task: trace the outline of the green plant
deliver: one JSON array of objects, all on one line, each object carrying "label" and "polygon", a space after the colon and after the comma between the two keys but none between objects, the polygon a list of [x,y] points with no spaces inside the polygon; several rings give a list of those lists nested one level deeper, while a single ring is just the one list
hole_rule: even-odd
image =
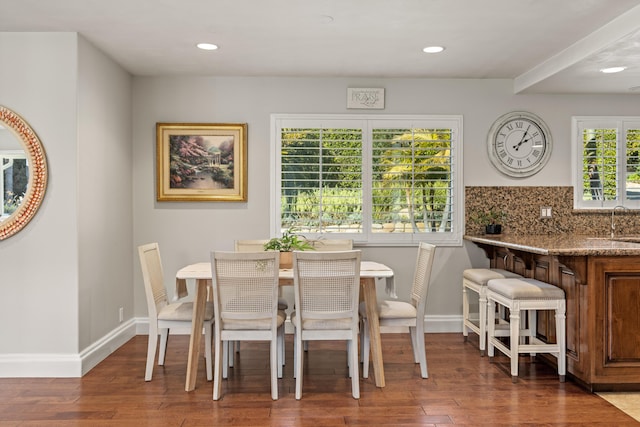
[{"label": "green plant", "polygon": [[495,207],[492,207],[487,210],[475,212],[469,217],[472,222],[483,225],[498,224],[502,224],[506,218],[507,215],[504,211],[496,209]]},{"label": "green plant", "polygon": [[288,252],[296,250],[302,251],[309,250],[314,250],[314,247],[309,243],[305,237],[293,234],[290,230],[283,232],[282,237],[270,239],[264,246],[264,250],[276,250],[282,252]]}]

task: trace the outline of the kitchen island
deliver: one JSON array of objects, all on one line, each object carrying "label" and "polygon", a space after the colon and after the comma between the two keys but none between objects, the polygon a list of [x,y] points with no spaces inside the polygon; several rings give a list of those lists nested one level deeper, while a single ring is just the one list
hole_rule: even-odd
[{"label": "kitchen island", "polygon": [[[640,236],[629,236],[614,238],[585,236],[565,234],[547,235],[465,235],[464,239],[472,242],[484,250],[492,268],[502,268],[558,286],[565,291],[567,311],[566,323],[567,331],[567,375],[578,383],[592,391],[640,390]],[[544,312],[538,316],[537,327],[539,338],[553,343],[555,326],[552,313]],[[555,364],[553,357],[540,356]]]}]

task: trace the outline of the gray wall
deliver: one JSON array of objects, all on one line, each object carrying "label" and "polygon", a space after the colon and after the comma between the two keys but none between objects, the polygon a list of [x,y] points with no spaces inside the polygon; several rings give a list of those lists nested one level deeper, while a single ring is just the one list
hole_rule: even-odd
[{"label": "gray wall", "polygon": [[[462,114],[464,118],[464,180],[467,185],[512,185],[549,186],[570,185],[570,117],[577,114],[640,114],[637,96],[595,96],[513,95],[511,80],[415,79],[288,78],[192,77],[160,78],[136,77],[134,81],[134,240],[136,245],[158,240],[162,252],[167,286],[172,290],[174,273],[183,265],[198,261],[206,261],[210,250],[232,250],[234,239],[270,238],[269,205],[270,196],[269,180],[271,169],[269,149],[271,113],[359,113],[363,110],[346,110],[346,88],[351,87],[382,87],[386,89],[384,110],[366,110],[375,114]],[[248,201],[244,203],[160,203],[155,201],[155,122],[248,122]],[[541,116],[551,128],[554,144],[551,160],[542,172],[528,179],[514,180],[502,176],[491,167],[486,152],[486,135],[493,121],[502,114],[515,110],[528,110]],[[466,244],[462,247],[441,247],[436,252],[434,277],[427,307],[428,330],[459,330],[461,311],[461,274],[463,269],[487,264],[484,253],[472,245]],[[384,262],[394,268],[399,297],[407,300],[415,255],[415,247],[363,247],[363,258]],[[136,315],[143,316],[146,311],[139,269],[135,271]]]}]

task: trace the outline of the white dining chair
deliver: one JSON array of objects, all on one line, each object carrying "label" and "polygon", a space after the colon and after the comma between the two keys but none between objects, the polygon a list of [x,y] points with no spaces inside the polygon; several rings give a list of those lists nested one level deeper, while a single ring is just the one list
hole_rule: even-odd
[{"label": "white dining chair", "polygon": [[[379,303],[378,308],[379,322],[380,326],[403,326],[409,329],[415,363],[419,363],[422,378],[428,378],[425,342],[424,337],[424,316],[431,273],[436,246],[422,242],[419,245],[409,302],[393,300],[386,300]],[[369,338],[369,330],[364,302],[360,306],[360,314],[363,321],[362,348],[363,372],[363,378],[368,378],[370,345]]]},{"label": "white dining chair", "polygon": [[267,252],[217,252],[211,252],[211,264],[215,319],[214,328],[214,375],[213,400],[221,399],[223,369],[228,355],[228,343],[238,341],[270,341],[271,396],[273,400],[278,400],[278,377],[282,377],[282,364],[279,360],[278,346],[284,339],[284,323],[286,316],[284,312],[278,309],[279,265],[279,253],[271,251]]},{"label": "white dining chair", "polygon": [[308,240],[312,247],[317,251],[344,251],[353,249],[353,239],[326,239],[322,238],[324,239]]},{"label": "white dining chair", "polygon": [[268,239],[253,239],[249,240],[243,239],[238,240],[234,241],[235,252],[260,252],[264,251],[264,246],[268,241]]},{"label": "white dining chair", "polygon": [[[172,328],[180,328],[191,327],[193,312],[193,302],[169,302],[164,282],[163,271],[158,243],[149,243],[138,247],[139,256],[147,301],[149,330],[145,380],[151,382],[158,341],[158,335],[160,335],[160,345],[158,357],[158,365],[164,365],[169,333]],[[207,302],[204,316],[205,350],[207,381],[212,381],[212,360],[211,356],[212,336],[212,324],[214,320],[213,303]]]},{"label": "white dining chair", "polygon": [[[241,239],[239,240],[235,240],[234,245],[236,252],[260,252],[265,251],[264,246],[269,240],[267,239]],[[282,294],[282,289],[280,288],[278,292],[278,310],[286,311],[289,307],[289,304],[286,298]],[[240,352],[240,343],[238,342],[229,346],[229,367],[233,367],[233,352]],[[285,358],[285,353],[284,340],[280,349],[281,354],[280,356],[284,366]],[[226,379],[226,371],[224,376]]]},{"label": "white dining chair", "polygon": [[299,400],[302,396],[303,372],[304,359],[303,342],[318,340],[345,340],[348,344],[348,359],[349,371],[352,381],[352,396],[356,399],[360,398],[358,364],[358,311],[361,251],[350,251],[322,252],[294,252],[294,278],[295,310],[291,317],[295,330],[294,360],[296,383],[295,397]]}]

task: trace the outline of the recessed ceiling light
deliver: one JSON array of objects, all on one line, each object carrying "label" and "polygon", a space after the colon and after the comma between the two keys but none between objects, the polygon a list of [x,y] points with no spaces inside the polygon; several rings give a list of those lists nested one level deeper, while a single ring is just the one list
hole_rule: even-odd
[{"label": "recessed ceiling light", "polygon": [[214,44],[208,43],[199,43],[196,45],[199,49],[206,50],[217,50],[218,48],[218,46]]},{"label": "recessed ceiling light", "polygon": [[423,52],[428,53],[439,53],[445,50],[445,48],[441,46],[430,46],[423,48]]},{"label": "recessed ceiling light", "polygon": [[626,67],[622,66],[618,66],[616,67],[604,68],[600,70],[603,73],[617,73],[622,71],[626,69]]}]

